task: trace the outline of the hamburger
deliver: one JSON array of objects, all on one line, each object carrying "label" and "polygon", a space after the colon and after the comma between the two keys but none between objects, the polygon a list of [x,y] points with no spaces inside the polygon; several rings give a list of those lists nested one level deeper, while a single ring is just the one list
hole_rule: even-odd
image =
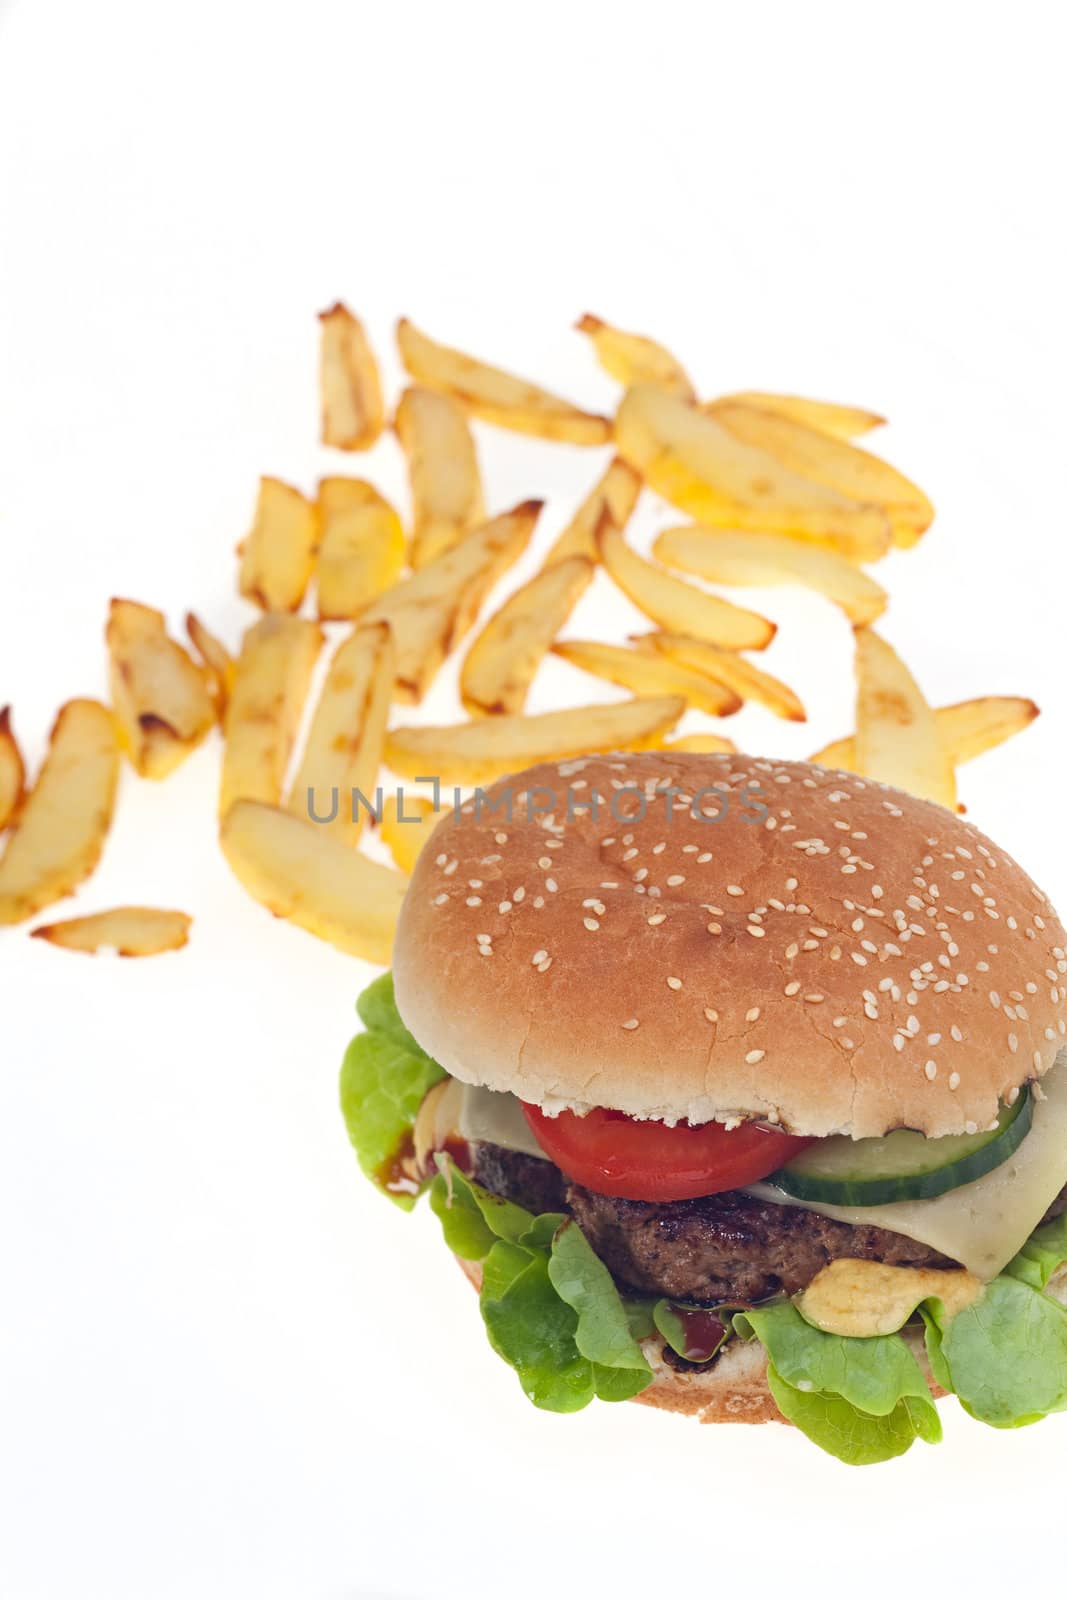
[{"label": "hamburger", "polygon": [[1067,935],[1046,897],[1017,863],[962,817],[877,782],[800,762],[658,751],[541,764],[477,793],[437,826],[417,863],[398,925],[393,970],[366,990],[342,1075],[342,1106],[362,1167],[387,1195],[409,1208],[423,1192],[478,1295],[488,1339],[536,1406],[567,1413],[593,1401],[632,1399],[714,1422],[788,1421],[845,1462],[879,1462],[941,1435],[935,1399],[953,1392],[970,1416],[995,1427],[1021,1427],[1067,1405]]}]

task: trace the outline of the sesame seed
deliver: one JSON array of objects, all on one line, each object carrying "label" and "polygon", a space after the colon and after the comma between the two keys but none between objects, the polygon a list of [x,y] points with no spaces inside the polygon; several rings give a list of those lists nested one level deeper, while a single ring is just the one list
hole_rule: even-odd
[{"label": "sesame seed", "polygon": [[515,903],[520,903],[524,900],[526,892],[525,887],[521,886],[513,890],[512,899]]},{"label": "sesame seed", "polygon": [[555,879],[551,878],[546,878],[545,882],[545,886],[550,892],[554,893],[558,890],[558,885]]},{"label": "sesame seed", "polygon": [[754,937],[761,938],[765,936],[766,930],[761,926],[750,923],[747,926],[747,932]]},{"label": "sesame seed", "polygon": [[639,1025],[638,1019],[634,1018],[631,1018],[622,1023],[622,1027],[627,1030],[635,1030]]},{"label": "sesame seed", "polygon": [[821,1003],[826,999],[822,993],[814,992],[803,995],[804,1001],[808,1003],[816,1004]]},{"label": "sesame seed", "polygon": [[745,1019],[748,1023],[758,1019],[760,1014],[760,1007],[754,1007],[747,1010]]},{"label": "sesame seed", "polygon": [[937,1075],[937,1066],[935,1061],[931,1060],[926,1060],[924,1067],[925,1074],[928,1080],[933,1081]]},{"label": "sesame seed", "polygon": [[745,891],[741,886],[732,884],[727,886],[727,894],[736,897],[742,896]]},{"label": "sesame seed", "polygon": [[783,992],[787,996],[792,996],[799,992],[801,986],[799,982],[794,980],[786,985]]},{"label": "sesame seed", "polygon": [[709,1008],[705,1008],[704,1013],[705,1018],[710,1022],[717,1023],[719,1019],[719,1015],[716,1010]]},{"label": "sesame seed", "polygon": [[755,1049],[748,1051],[745,1057],[746,1064],[754,1065],[761,1061],[765,1058],[766,1051],[761,1049]]},{"label": "sesame seed", "polygon": [[668,987],[675,991],[681,989],[682,985],[682,980],[674,976],[669,976],[666,981]]},{"label": "sesame seed", "polygon": [[546,957],[548,952],[544,949],[540,949],[535,952],[531,958],[531,965],[538,966]]},{"label": "sesame seed", "polygon": [[475,895],[467,897],[465,901],[466,906],[471,907],[479,907],[482,903],[481,897]]},{"label": "sesame seed", "polygon": [[949,1089],[954,1091],[954,1090],[958,1089],[960,1082],[960,1074],[955,1071],[950,1074],[948,1082]]},{"label": "sesame seed", "polygon": [[538,964],[537,970],[543,973],[547,971],[552,964],[553,957],[547,955],[544,960]]},{"label": "sesame seed", "polygon": [[713,935],[717,935],[721,934],[722,930],[721,924],[714,922],[709,922],[707,925],[707,931]]},{"label": "sesame seed", "polygon": [[586,929],[590,931],[598,931],[600,927],[599,921],[592,917],[587,917],[583,919],[583,924]]},{"label": "sesame seed", "polygon": [[448,898],[447,893],[440,893],[433,898],[432,904],[439,906],[447,902]]},{"label": "sesame seed", "polygon": [[657,912],[646,919],[649,926],[658,926],[666,920],[666,914],[662,912]]}]

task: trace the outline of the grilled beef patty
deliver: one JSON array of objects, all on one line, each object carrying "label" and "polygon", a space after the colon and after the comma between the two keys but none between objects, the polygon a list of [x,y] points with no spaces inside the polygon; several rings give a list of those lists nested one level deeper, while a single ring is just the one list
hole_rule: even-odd
[{"label": "grilled beef patty", "polygon": [[[780,1293],[797,1294],[832,1260],[842,1258],[873,1260],[892,1265],[952,1269],[959,1263],[907,1237],[872,1225],[849,1225],[794,1206],[765,1203],[737,1191],[673,1202],[648,1202],[610,1198],[568,1182],[553,1163],[490,1144],[473,1146],[473,1177],[491,1191],[534,1212],[567,1211],[575,1217],[592,1246],[622,1286],[646,1295],[660,1295],[691,1303],[754,1303]],[[1067,1211],[1067,1188],[1049,1210],[1046,1221]]]}]

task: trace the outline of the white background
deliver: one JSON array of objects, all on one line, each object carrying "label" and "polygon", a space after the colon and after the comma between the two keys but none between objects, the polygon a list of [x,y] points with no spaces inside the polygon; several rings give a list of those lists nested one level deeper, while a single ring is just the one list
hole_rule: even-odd
[{"label": "white background", "polygon": [[[937,703],[994,690],[1035,694],[1045,715],[1025,737],[963,772],[969,812],[1067,901],[1056,779],[1062,771],[1063,380],[1062,67],[1049,8],[901,4],[403,5],[26,3],[0,18],[0,684],[34,760],[64,697],[104,691],[102,621],[113,592],[165,607],[176,626],[189,603],[232,641],[251,616],[234,595],[233,545],[245,529],[260,471],[310,485],[322,470],[367,471],[402,501],[404,474],[391,438],[368,459],[331,457],[316,444],[315,311],[342,295],[365,316],[396,389],[390,330],[397,313],[599,408],[615,393],[570,325],[584,309],[657,334],[682,354],[705,391],[766,386],[873,404],[893,419],[879,446],[928,487],[940,516],[921,548],[883,564],[894,601],[884,627]],[[67,956],[8,929],[0,939],[0,1591],[7,1600],[635,1594],[720,1591],[988,1593],[1045,1575],[1059,1584],[1065,1420],[1002,1436],[946,1411],[947,1444],[865,1472],[848,1472],[784,1429],[707,1429],[629,1405],[561,1419],[534,1412],[484,1342],[476,1308],[428,1217],[396,1214],[358,1177],[336,1109],[336,1070],[369,969],[270,919],[236,887],[214,846],[215,743],[160,787],[125,776],[114,836],[79,910],[135,899],[194,913],[193,944],[179,956],[127,964]],[[761,597],[783,628],[767,659],[810,703],[807,729],[747,709],[731,729],[753,749],[801,756],[851,725],[849,630],[831,607],[778,594]],[[553,533],[599,471],[603,456],[478,430],[493,507],[544,492]],[[571,630],[621,638],[637,615],[598,586]],[[558,663],[536,686],[541,707],[613,693]],[[456,714],[447,680],[425,714]],[[640,531],[678,519],[648,508]]]}]

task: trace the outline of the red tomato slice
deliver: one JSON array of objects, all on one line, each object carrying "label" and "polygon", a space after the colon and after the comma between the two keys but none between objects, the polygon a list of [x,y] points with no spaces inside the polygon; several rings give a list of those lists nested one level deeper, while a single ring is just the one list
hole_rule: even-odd
[{"label": "red tomato slice", "polygon": [[615,1110],[595,1109],[581,1117],[567,1110],[549,1118],[537,1106],[522,1104],[531,1131],[547,1155],[572,1181],[607,1196],[648,1201],[672,1201],[718,1193],[751,1184],[779,1169],[813,1140],[794,1137],[750,1121],[729,1132],[719,1123],[668,1126],[661,1122],[637,1120]]}]

